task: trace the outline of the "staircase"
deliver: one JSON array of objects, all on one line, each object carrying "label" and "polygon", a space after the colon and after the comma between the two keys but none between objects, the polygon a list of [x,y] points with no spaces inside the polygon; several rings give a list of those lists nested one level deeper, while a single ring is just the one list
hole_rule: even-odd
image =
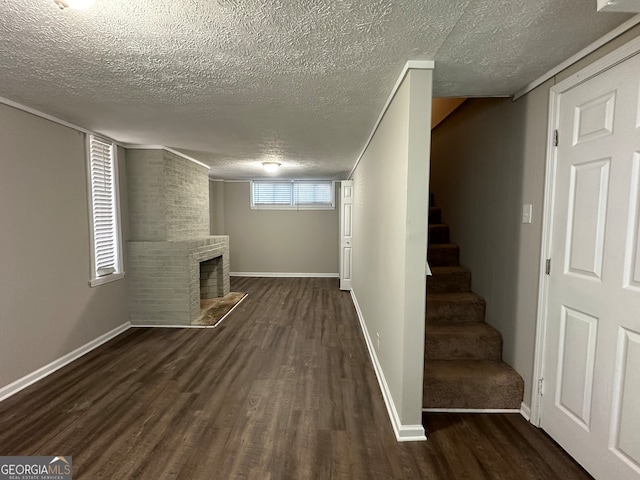
[{"label": "staircase", "polygon": [[428,259],[433,275],[427,279],[427,302],[423,407],[438,409],[460,408],[467,409],[519,409],[523,398],[524,384],[522,378],[508,365],[502,361],[502,337],[499,331],[485,323],[485,299],[471,291],[471,272],[459,264],[459,246],[450,243],[448,226],[442,223],[440,208],[430,208]]}]

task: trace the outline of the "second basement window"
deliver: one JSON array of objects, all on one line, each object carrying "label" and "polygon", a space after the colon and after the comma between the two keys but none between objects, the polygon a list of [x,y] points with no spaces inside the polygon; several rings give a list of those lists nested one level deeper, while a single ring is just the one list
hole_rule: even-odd
[{"label": "second basement window", "polygon": [[293,180],[285,181],[256,181],[251,181],[251,209],[291,209],[298,210],[331,209],[335,208],[334,182],[330,180],[326,181]]},{"label": "second basement window", "polygon": [[92,269],[90,283],[92,287],[113,281],[124,277],[122,262],[121,239],[118,198],[117,167],[115,144],[110,140],[91,135],[88,138],[88,170],[90,197],[91,233],[91,259]]}]

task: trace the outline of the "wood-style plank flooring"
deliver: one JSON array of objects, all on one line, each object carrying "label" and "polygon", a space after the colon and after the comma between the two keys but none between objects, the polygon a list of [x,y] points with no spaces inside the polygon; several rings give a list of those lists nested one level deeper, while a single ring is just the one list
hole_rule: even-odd
[{"label": "wood-style plank flooring", "polygon": [[74,479],[350,479],[589,479],[588,475],[549,438],[518,415],[424,414],[424,421],[430,437],[428,442],[396,443],[349,293],[339,291],[336,279],[277,279],[233,278],[232,290],[248,292],[248,296],[217,329],[132,329],[29,388],[0,403],[0,455],[73,455]]}]

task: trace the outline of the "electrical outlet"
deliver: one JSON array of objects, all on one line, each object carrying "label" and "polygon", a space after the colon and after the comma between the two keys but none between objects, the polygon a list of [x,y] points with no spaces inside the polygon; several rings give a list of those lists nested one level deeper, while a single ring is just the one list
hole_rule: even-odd
[{"label": "electrical outlet", "polygon": [[379,332],[376,332],[377,340],[377,349],[379,349],[380,345],[380,337]]}]

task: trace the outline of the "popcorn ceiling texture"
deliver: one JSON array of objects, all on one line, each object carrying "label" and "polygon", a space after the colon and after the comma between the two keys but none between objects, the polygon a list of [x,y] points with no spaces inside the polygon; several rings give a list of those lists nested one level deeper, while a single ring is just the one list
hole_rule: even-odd
[{"label": "popcorn ceiling texture", "polygon": [[259,163],[272,158],[284,163],[278,175],[290,178],[343,178],[349,172],[361,150],[406,60],[436,60],[434,91],[435,96],[487,96],[511,94],[629,18],[629,14],[595,13],[595,0],[368,0],[285,1],[281,0],[100,0],[88,11],[59,10],[51,0],[0,0],[0,95],[126,143],[171,146],[212,165],[211,176],[218,178],[251,178],[264,175]]}]

